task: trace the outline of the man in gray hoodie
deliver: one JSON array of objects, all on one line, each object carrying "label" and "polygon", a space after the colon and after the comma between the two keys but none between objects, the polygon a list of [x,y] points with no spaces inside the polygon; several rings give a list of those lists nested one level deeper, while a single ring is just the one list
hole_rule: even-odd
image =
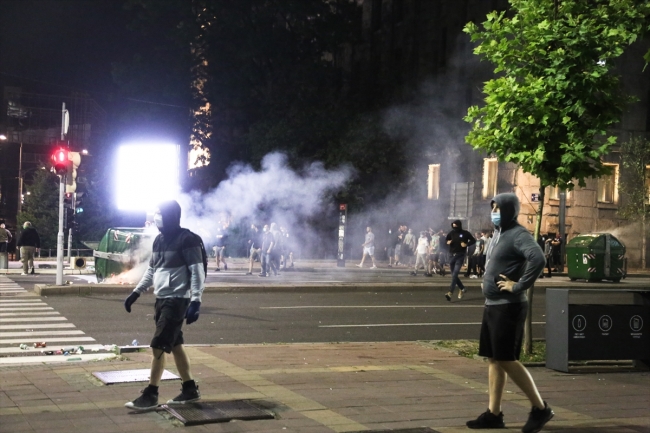
[{"label": "man in gray hoodie", "polygon": [[125,310],[130,313],[133,303],[153,285],[156,298],[154,312],[155,332],[150,344],[153,354],[150,373],[149,385],[142,391],[142,395],[134,400],[125,404],[127,408],[139,411],[149,410],[158,407],[158,391],[165,365],[165,355],[171,353],[183,382],[181,392],[176,398],[167,401],[168,405],[183,404],[200,399],[200,392],[191,372],[190,360],[183,346],[184,341],[182,327],[184,319],[188,325],[198,320],[207,267],[207,257],[203,243],[199,236],[186,229],[180,227],[181,207],[175,200],[161,203],[153,219],[160,233],[154,240],[151,257],[147,270],[134,290],[124,301]]},{"label": "man in gray hoodie", "polygon": [[539,432],[548,421],[553,417],[554,413],[542,399],[531,375],[519,360],[527,311],[527,301],[526,290],[531,287],[545,266],[544,254],[529,232],[517,222],[520,206],[517,195],[510,193],[496,195],[491,203],[491,217],[496,229],[486,257],[486,267],[481,289],[486,298],[479,347],[479,356],[488,357],[489,393],[488,410],[476,419],[467,422],[468,427],[474,429],[505,428],[501,404],[507,376],[521,389],[531,402],[532,408],[527,422],[521,430],[525,433]]}]

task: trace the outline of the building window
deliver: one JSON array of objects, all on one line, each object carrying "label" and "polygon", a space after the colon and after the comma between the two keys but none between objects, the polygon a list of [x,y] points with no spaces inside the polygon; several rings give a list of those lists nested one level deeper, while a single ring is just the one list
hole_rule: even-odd
[{"label": "building window", "polygon": [[440,164],[430,164],[428,171],[428,177],[427,188],[428,192],[427,197],[430,200],[439,200],[440,180]]},{"label": "building window", "polygon": [[382,0],[372,0],[371,21],[372,29],[373,31],[380,30],[382,25]]},{"label": "building window", "polygon": [[[554,186],[549,186],[546,191],[546,199],[555,200],[560,200],[560,194],[563,190],[558,187]],[[565,191],[565,198],[568,199],[569,197],[570,191]]]},{"label": "building window", "polygon": [[618,202],[618,174],[619,164],[605,164],[603,165],[612,168],[612,174],[601,176],[598,180],[597,201],[600,203],[610,203],[614,204]]},{"label": "building window", "polygon": [[488,199],[494,197],[497,193],[498,162],[497,158],[484,158],[483,175],[483,184],[482,195],[483,199]]}]

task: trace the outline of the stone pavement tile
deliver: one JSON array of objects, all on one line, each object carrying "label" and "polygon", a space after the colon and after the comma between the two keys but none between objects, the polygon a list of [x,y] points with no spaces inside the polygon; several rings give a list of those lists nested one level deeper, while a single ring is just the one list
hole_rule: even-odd
[{"label": "stone pavement tile", "polygon": [[30,432],[34,431],[33,427],[26,421],[9,422],[5,422],[4,419],[0,418],[0,433],[9,433],[26,432]]}]

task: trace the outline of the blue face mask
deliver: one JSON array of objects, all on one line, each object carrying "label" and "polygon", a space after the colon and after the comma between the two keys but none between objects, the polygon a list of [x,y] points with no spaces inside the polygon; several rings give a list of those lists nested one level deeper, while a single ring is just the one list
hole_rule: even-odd
[{"label": "blue face mask", "polygon": [[498,212],[492,212],[491,215],[491,219],[492,223],[496,226],[500,226],[501,220],[501,216],[500,212],[496,211]]}]

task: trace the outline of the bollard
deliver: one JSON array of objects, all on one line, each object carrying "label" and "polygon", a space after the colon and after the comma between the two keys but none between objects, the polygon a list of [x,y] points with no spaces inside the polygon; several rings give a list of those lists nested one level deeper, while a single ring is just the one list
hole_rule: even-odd
[{"label": "bollard", "polygon": [[5,252],[0,252],[0,269],[5,270],[9,269],[8,268],[8,254]]}]

